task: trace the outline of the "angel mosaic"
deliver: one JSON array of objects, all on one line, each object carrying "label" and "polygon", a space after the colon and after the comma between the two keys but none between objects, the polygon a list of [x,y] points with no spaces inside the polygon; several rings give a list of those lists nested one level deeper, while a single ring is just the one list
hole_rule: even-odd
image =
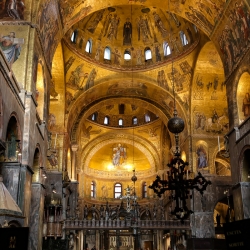
[{"label": "angel mosaic", "polygon": [[108,38],[111,42],[112,41],[114,37],[116,40],[117,36],[118,26],[120,22],[120,18],[117,18],[117,14],[114,14],[114,16],[111,14],[109,14],[108,18],[105,23],[104,32],[104,37],[107,36],[107,40]]},{"label": "angel mosaic", "polygon": [[161,34],[163,38],[167,37],[168,33],[168,31],[165,27],[159,15],[155,12],[153,12],[154,19],[155,23],[155,27],[156,26],[158,30]]},{"label": "angel mosaic", "polygon": [[191,22],[196,24],[201,27],[206,31],[209,36],[213,30],[214,26],[206,17],[203,13],[196,9],[191,6],[189,6],[189,8],[190,12],[185,12],[185,14],[188,20],[192,21]]},{"label": "angel mosaic", "polygon": [[90,21],[88,25],[87,30],[92,33],[94,33],[97,26],[102,19],[103,17],[103,15],[105,11],[105,9],[104,9],[100,11],[96,13],[96,14],[93,20]]},{"label": "angel mosaic", "polygon": [[156,137],[157,135],[156,131],[162,126],[159,125],[154,127],[153,127],[140,130],[137,131],[140,133],[146,133],[150,136],[148,137]]},{"label": "angel mosaic", "polygon": [[[82,67],[83,69],[83,64],[81,64],[77,66],[75,70],[71,72],[71,74],[67,83],[68,87],[72,88],[73,89],[78,89],[82,87],[83,83],[85,78],[87,78],[88,74],[83,72]],[[81,79],[84,78],[83,80]]]},{"label": "angel mosaic", "polygon": [[139,42],[142,37],[142,41],[145,43],[148,43],[150,38],[152,38],[152,35],[150,29],[148,20],[146,16],[143,18],[142,16],[138,16],[140,17],[137,20],[137,26],[138,36],[138,40]]}]

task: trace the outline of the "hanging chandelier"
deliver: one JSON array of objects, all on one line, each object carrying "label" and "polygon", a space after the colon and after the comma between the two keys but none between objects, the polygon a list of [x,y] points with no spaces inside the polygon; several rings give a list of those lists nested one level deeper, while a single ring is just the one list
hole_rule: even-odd
[{"label": "hanging chandelier", "polygon": [[162,180],[158,175],[155,181],[149,186],[157,195],[159,197],[167,191],[172,191],[170,196],[170,200],[175,202],[175,209],[170,213],[182,222],[189,217],[189,215],[194,212],[188,208],[187,203],[187,199],[192,199],[192,194],[191,190],[196,189],[202,196],[208,185],[211,185],[211,181],[205,179],[205,178],[199,171],[197,176],[193,179],[190,179],[190,172],[188,169],[188,162],[184,162],[180,157],[179,138],[179,133],[183,131],[184,127],[184,122],[181,118],[177,117],[176,108],[174,112],[174,117],[170,119],[168,123],[168,127],[169,131],[175,135],[176,149],[174,155],[174,157],[168,165],[169,170],[167,172],[167,180]]},{"label": "hanging chandelier", "polygon": [[173,59],[172,62],[172,81],[174,104],[174,109],[173,116],[168,122],[168,130],[174,134],[176,149],[175,147],[174,157],[168,165],[169,170],[167,172],[167,180],[162,180],[158,175],[155,181],[149,186],[157,195],[159,197],[167,191],[171,191],[170,200],[175,203],[175,209],[170,213],[182,222],[189,217],[189,215],[194,212],[188,208],[187,204],[187,200],[192,198],[192,194],[191,190],[196,189],[202,196],[208,185],[211,185],[211,181],[205,179],[199,171],[198,175],[194,179],[190,179],[190,172],[188,169],[188,162],[183,161],[180,156],[179,138],[179,134],[183,131],[185,126],[183,118],[178,117],[177,113],[175,95],[175,79],[174,74]]},{"label": "hanging chandelier", "polygon": [[138,224],[139,214],[139,205],[137,201],[137,198],[135,190],[135,183],[137,180],[137,178],[135,174],[135,168],[133,171],[133,175],[131,178],[131,179],[133,183],[133,187],[131,187],[128,185],[126,189],[125,187],[125,195],[120,197],[120,199],[125,200],[126,200],[126,207],[125,209],[127,213],[131,219],[131,230],[133,235],[137,235],[139,230]]}]

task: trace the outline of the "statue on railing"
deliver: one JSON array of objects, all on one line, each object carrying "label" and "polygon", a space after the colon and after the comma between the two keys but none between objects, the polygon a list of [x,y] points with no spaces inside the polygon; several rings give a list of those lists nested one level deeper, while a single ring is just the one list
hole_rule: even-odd
[{"label": "statue on railing", "polygon": [[83,216],[84,214],[83,218],[84,216],[84,219],[87,219],[88,215],[88,208],[86,204],[85,203],[84,210]]}]

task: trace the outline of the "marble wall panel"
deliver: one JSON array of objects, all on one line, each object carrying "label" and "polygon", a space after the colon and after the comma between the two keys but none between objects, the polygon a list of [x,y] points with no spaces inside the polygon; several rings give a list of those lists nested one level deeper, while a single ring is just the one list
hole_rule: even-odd
[{"label": "marble wall panel", "polygon": [[14,200],[19,206],[18,201],[19,191],[20,169],[21,169],[20,166],[22,166],[18,163],[3,163],[1,167],[1,174],[3,177],[3,182],[9,192]]},{"label": "marble wall panel", "polygon": [[193,216],[192,214],[193,219],[191,220],[191,224],[192,236],[194,236],[197,238],[214,238],[215,236],[214,221],[213,216],[213,212],[195,212]]},{"label": "marble wall panel", "polygon": [[22,165],[22,166],[18,163],[5,163],[2,167],[1,174],[3,175],[4,183],[11,195],[18,205],[22,211],[25,218],[24,226],[28,226],[29,218],[29,214],[31,198],[31,183],[32,173],[28,167]]},{"label": "marble wall panel", "polygon": [[62,172],[55,171],[51,171],[46,173],[47,177],[45,184],[46,188],[46,192],[49,193],[53,192],[52,191],[52,184],[53,184],[56,190],[57,191],[62,190]]},{"label": "marble wall panel", "polygon": [[15,216],[15,217],[4,215],[5,216],[0,216],[0,225],[3,225],[5,220],[9,223],[9,222],[13,222],[14,221],[16,225],[23,226],[24,226],[24,220],[23,218],[19,218]]},{"label": "marble wall panel", "polygon": [[245,183],[241,183],[241,191],[242,203],[243,207],[244,219],[246,219],[250,218],[250,183],[249,183],[243,182]]},{"label": "marble wall panel", "polygon": [[234,204],[235,220],[241,220],[250,218],[250,183],[246,182],[239,182],[233,189],[233,196]]}]

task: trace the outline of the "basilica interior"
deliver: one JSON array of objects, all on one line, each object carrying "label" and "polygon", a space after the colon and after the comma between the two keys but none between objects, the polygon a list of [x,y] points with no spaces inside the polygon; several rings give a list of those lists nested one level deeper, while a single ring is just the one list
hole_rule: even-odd
[{"label": "basilica interior", "polygon": [[[250,0],[106,0],[47,0],[2,0],[0,4],[0,212],[0,229],[6,231],[0,238],[6,249],[13,248],[35,250],[47,249],[60,250],[167,250],[190,249],[226,249],[224,225],[250,218],[250,26]],[[183,163],[175,176],[170,175],[175,168],[174,163]],[[178,192],[184,187],[185,191],[184,199]],[[177,129],[173,133],[170,123],[176,118],[171,125]],[[178,131],[179,122],[185,126]]]}]

